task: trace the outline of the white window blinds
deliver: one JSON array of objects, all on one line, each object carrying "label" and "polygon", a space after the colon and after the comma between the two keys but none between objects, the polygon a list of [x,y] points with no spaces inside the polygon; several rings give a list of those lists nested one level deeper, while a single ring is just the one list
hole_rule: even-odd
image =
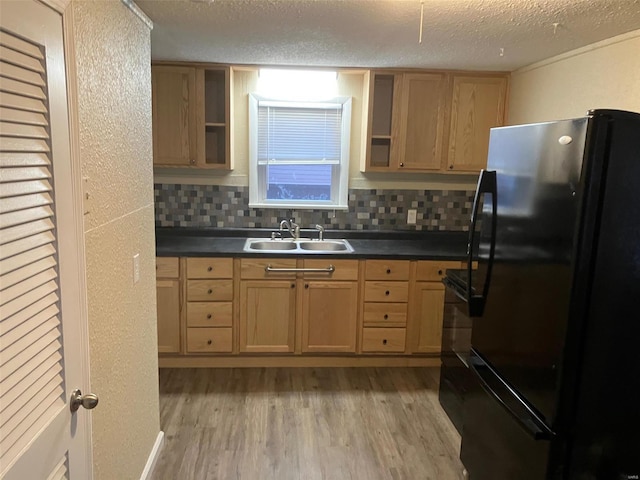
[{"label": "white window blinds", "polygon": [[324,103],[302,103],[267,101],[260,101],[258,105],[258,164],[339,164],[341,157],[342,125],[342,104]]},{"label": "white window blinds", "polygon": [[[60,326],[58,273],[54,216],[54,200],[50,148],[45,63],[41,48],[7,32],[0,31],[0,477],[34,437],[64,405],[63,392],[61,330]],[[52,478],[66,478],[66,460],[63,459]]]}]

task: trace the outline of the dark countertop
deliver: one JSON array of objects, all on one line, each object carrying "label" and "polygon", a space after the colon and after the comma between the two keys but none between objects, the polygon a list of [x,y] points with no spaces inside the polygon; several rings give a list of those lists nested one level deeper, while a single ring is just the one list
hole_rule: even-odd
[{"label": "dark countertop", "polygon": [[[156,228],[156,256],[220,257],[222,256],[245,257],[281,258],[290,256],[294,257],[351,258],[380,258],[437,260],[465,260],[468,237],[466,232],[431,231],[421,232],[399,231],[386,232],[378,231],[339,231],[329,230],[325,231],[325,239],[346,238],[355,251],[351,253],[321,253],[289,254],[285,252],[245,252],[243,249],[246,238],[269,238],[273,229],[232,229]],[[302,229],[301,237],[317,238],[317,231]],[[282,232],[286,238],[288,233]]]}]

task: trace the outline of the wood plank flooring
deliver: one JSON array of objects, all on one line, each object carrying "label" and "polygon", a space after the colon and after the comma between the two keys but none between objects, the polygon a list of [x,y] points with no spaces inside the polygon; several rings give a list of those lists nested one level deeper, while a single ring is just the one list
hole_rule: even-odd
[{"label": "wood plank flooring", "polygon": [[165,433],[165,444],[152,478],[156,480],[231,480],[388,480],[459,480],[463,469],[458,457],[460,438],[439,405],[437,396],[439,372],[437,368],[282,368],[202,369],[160,369],[160,398],[161,428]]}]

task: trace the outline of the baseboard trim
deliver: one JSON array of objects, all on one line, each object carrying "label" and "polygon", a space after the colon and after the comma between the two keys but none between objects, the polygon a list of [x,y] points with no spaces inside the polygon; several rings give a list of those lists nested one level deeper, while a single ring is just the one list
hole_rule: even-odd
[{"label": "baseboard trim", "polygon": [[164,432],[160,431],[157,436],[156,440],[152,449],[149,456],[144,469],[141,475],[140,480],[150,480],[152,474],[156,464],[159,458],[164,442]]},{"label": "baseboard trim", "polygon": [[332,356],[321,357],[317,356],[301,356],[230,356],[226,357],[204,356],[187,356],[159,357],[159,368],[239,368],[272,367],[437,367],[441,365],[440,355],[428,357],[388,356],[367,357],[363,356],[338,357]]}]

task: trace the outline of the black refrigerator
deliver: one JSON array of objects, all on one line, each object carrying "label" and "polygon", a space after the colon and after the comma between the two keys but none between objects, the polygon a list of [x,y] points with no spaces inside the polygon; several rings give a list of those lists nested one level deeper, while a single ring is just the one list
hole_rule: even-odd
[{"label": "black refrigerator", "polygon": [[488,164],[479,179],[470,226],[468,269],[447,271],[444,283],[461,300],[460,307],[472,318],[471,351],[467,362],[475,384],[466,391],[463,404],[461,458],[472,480],[607,479],[640,479],[640,114],[613,110],[591,110],[584,118],[491,129]]}]

